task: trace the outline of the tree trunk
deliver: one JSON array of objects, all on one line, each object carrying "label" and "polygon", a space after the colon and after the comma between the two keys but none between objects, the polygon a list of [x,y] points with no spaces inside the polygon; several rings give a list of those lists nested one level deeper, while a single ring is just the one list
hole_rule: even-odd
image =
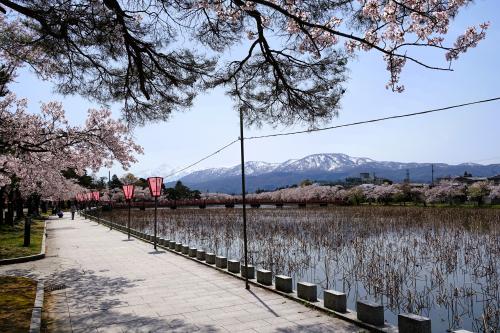
[{"label": "tree trunk", "polygon": [[0,188],[0,225],[3,225],[4,223],[4,214],[5,204],[4,206],[5,200],[4,196],[5,190],[2,186],[2,188]]},{"label": "tree trunk", "polygon": [[47,201],[42,201],[41,205],[41,209],[42,213],[46,213],[48,212],[48,208]]},{"label": "tree trunk", "polygon": [[32,216],[33,214],[33,196],[35,195],[30,195],[29,197],[28,195],[27,204],[28,210],[27,212],[28,216]]},{"label": "tree trunk", "polygon": [[41,196],[37,194],[35,196],[34,194],[33,207],[33,216],[39,217],[40,215],[40,202]]},{"label": "tree trunk", "polygon": [[14,224],[14,193],[12,189],[11,188],[8,194],[8,200],[6,218],[6,224],[13,226]]},{"label": "tree trunk", "polygon": [[16,219],[20,219],[24,217],[23,204],[23,200],[20,194],[19,190],[16,190],[16,197],[15,201],[16,213]]}]

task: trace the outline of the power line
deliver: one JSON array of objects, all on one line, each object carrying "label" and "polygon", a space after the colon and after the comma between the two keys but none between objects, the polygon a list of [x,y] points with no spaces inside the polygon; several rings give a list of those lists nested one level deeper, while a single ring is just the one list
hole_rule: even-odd
[{"label": "power line", "polygon": [[[432,113],[478,104],[500,100],[500,97],[496,97],[488,99],[470,102],[446,107],[411,113],[391,116],[344,124],[321,128],[290,132],[248,137],[243,139],[249,140],[292,135],[308,133],[328,130],[365,124],[379,122],[387,120],[395,119],[414,116]],[[240,138],[238,138],[225,145],[195,162],[180,169],[164,177],[168,178],[188,169],[221,152],[240,140]]]},{"label": "power line", "polygon": [[417,112],[405,114],[396,115],[385,117],[350,123],[321,128],[317,128],[305,130],[282,133],[278,133],[266,135],[248,137],[244,139],[250,140],[266,138],[273,137],[285,136],[308,133],[335,129],[354,126],[363,124],[379,122],[387,120],[395,119],[414,116],[438,112],[472,105],[496,101],[500,99],[500,97],[496,97],[488,99],[476,101],[466,103],[450,106],[440,108]]},{"label": "power line", "polygon": [[213,156],[228,148],[232,145],[240,140],[239,138],[223,146],[214,152],[187,166],[168,175],[163,178],[168,178],[177,174],[196,165]]}]

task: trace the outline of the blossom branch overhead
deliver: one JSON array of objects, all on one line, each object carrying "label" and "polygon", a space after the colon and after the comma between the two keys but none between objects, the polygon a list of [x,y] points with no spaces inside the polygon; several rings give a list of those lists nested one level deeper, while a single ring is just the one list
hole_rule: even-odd
[{"label": "blossom branch overhead", "polygon": [[[55,0],[0,0],[0,5],[7,14],[0,14],[1,33],[0,54],[15,61],[29,64],[38,74],[57,82],[59,92],[70,94],[78,93],[103,103],[121,102],[124,118],[134,123],[167,119],[172,112],[188,108],[199,91],[223,85],[235,101],[235,106],[241,106],[249,123],[291,124],[301,122],[312,124],[327,121],[339,111],[348,62],[355,53],[370,51],[381,54],[389,74],[387,88],[397,92],[405,90],[400,75],[408,62],[431,70],[451,70],[451,63],[485,38],[489,23],[483,22],[468,28],[453,41],[447,36],[454,19],[472,0],[321,0],[317,1],[291,0],[151,0],[139,2],[112,0],[59,1]],[[416,50],[423,47],[443,53],[445,65],[427,63]],[[227,59],[228,50],[241,47],[249,38],[250,42],[244,59]],[[201,54],[199,44],[211,50],[209,56]]]}]

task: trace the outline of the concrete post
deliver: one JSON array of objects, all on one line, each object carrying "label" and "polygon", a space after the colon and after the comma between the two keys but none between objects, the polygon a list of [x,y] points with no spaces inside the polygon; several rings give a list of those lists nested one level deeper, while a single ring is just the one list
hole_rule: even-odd
[{"label": "concrete post", "polygon": [[175,246],[176,242],[172,240],[169,242],[169,248],[173,250],[175,250]]},{"label": "concrete post", "polygon": [[329,309],[339,312],[345,313],[347,310],[347,298],[345,293],[340,292],[333,290],[324,290],[324,306]]},{"label": "concrete post", "polygon": [[215,260],[216,256],[214,253],[207,253],[206,252],[205,257],[207,263],[212,265],[215,264]]},{"label": "concrete post", "polygon": [[276,275],[275,278],[275,286],[276,290],[284,292],[289,293],[293,292],[292,278],[287,276],[281,275]]},{"label": "concrete post", "polygon": [[244,264],[241,264],[240,269],[241,267],[241,273],[242,277],[246,277],[249,279],[255,279],[255,267],[251,265],[249,265],[246,268]]},{"label": "concrete post", "polygon": [[196,254],[196,258],[201,261],[204,261],[205,259],[205,254],[206,254],[204,250],[200,249],[197,249]]},{"label": "concrete post", "polygon": [[228,267],[228,271],[234,273],[239,273],[240,271],[240,261],[236,260],[229,260],[227,261]]},{"label": "concrete post", "polygon": [[189,253],[189,246],[187,245],[182,245],[182,254],[188,255]]},{"label": "concrete post", "polygon": [[223,268],[223,269],[227,268],[227,258],[222,256],[216,256],[215,259],[215,264],[217,268]]},{"label": "concrete post", "polygon": [[[24,230],[24,236],[23,243],[23,247],[29,247],[31,243],[31,218],[29,217],[25,217]],[[0,200],[5,200],[2,198],[0,198]],[[3,214],[3,211],[0,213]]]},{"label": "concrete post", "polygon": [[426,317],[421,316],[414,314],[398,314],[398,325],[399,333],[431,333],[431,319]]},{"label": "concrete post", "polygon": [[180,252],[182,251],[182,244],[180,243],[175,243],[175,251]]},{"label": "concrete post", "polygon": [[356,304],[357,312],[357,319],[366,323],[371,324],[377,326],[384,326],[384,313],[383,306],[380,304],[364,300],[358,300]]},{"label": "concrete post", "polygon": [[189,248],[189,254],[188,252],[189,257],[196,257],[196,250],[198,249],[194,248]]},{"label": "concrete post", "polygon": [[272,285],[272,272],[268,270],[260,269],[258,269],[257,272],[257,282],[262,284],[268,286]]},{"label": "concrete post", "polygon": [[297,285],[297,296],[302,299],[312,302],[316,302],[317,300],[317,288],[316,284],[314,284],[306,282],[298,282]]}]

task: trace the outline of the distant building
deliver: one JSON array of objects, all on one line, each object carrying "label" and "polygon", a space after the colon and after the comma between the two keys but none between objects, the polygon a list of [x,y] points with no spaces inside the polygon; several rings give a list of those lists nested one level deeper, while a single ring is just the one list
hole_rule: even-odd
[{"label": "distant building", "polygon": [[389,184],[389,185],[393,183],[391,179],[376,177],[374,173],[373,176],[370,176],[370,173],[360,173],[360,177],[346,177],[345,182],[348,186],[352,186],[364,184],[377,184],[375,185]]},{"label": "distant building", "polygon": [[369,180],[370,178],[370,174],[368,173],[360,173],[360,178],[363,180]]},{"label": "distant building", "polygon": [[489,177],[488,180],[493,182],[496,185],[500,185],[500,174],[492,177]]},{"label": "distant building", "polygon": [[[486,177],[476,177],[472,176],[472,174],[465,172],[463,176],[450,176],[438,178],[438,182],[446,181],[458,184],[462,184],[469,185],[473,184],[477,182],[480,182],[492,180],[493,177],[490,178]],[[496,180],[500,182],[500,175],[497,175],[498,179],[499,180]]]}]

